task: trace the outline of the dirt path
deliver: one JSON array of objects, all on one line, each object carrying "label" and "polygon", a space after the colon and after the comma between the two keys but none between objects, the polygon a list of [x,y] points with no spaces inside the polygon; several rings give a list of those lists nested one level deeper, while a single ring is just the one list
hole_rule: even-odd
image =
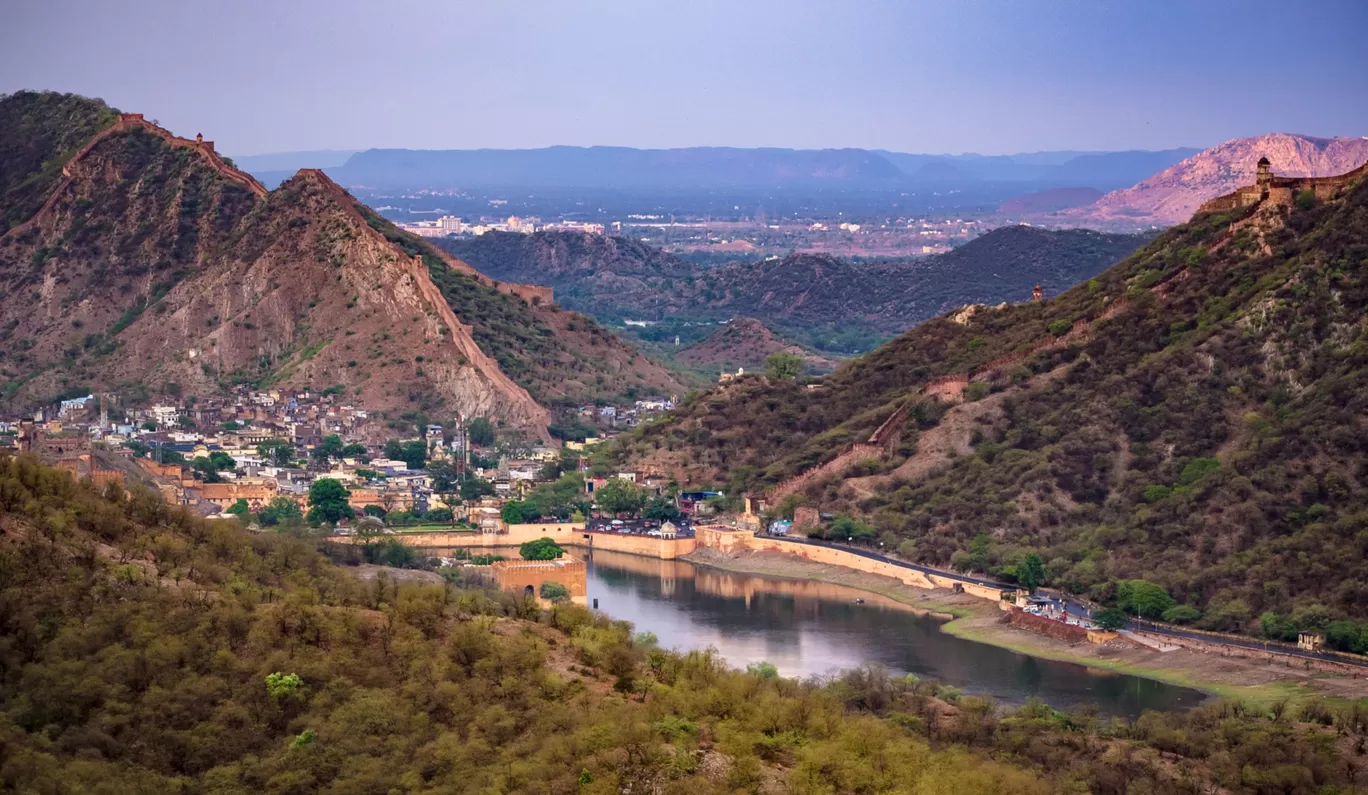
[{"label": "dirt path", "polygon": [[956,404],[946,411],[937,425],[921,434],[918,439],[916,452],[890,473],[846,479],[845,485],[851,487],[861,499],[873,496],[877,487],[894,479],[913,482],[923,479],[947,464],[952,452],[958,456],[972,455],[973,448],[970,442],[974,428],[1001,417],[1002,404],[1010,395],[1047,385],[1061,377],[1070,368],[1066,365],[1035,376],[1023,384],[992,394],[978,401]]}]

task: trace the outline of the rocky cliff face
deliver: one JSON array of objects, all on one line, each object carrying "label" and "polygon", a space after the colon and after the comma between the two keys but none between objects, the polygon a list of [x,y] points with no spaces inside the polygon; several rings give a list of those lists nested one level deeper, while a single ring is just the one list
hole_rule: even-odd
[{"label": "rocky cliff face", "polygon": [[1260,157],[1269,157],[1274,174],[1290,176],[1330,176],[1348,172],[1368,161],[1368,138],[1315,138],[1296,134],[1276,133],[1267,135],[1233,140],[1193,156],[1129,188],[1109,193],[1090,206],[1066,213],[1075,221],[1096,220],[1102,222],[1124,219],[1145,224],[1169,225],[1186,222],[1203,202],[1254,182],[1256,165]]},{"label": "rocky cliff face", "polygon": [[[146,396],[215,393],[234,383],[344,389],[372,410],[485,416],[544,435],[549,415],[528,390],[550,401],[672,391],[680,386],[672,375],[581,316],[521,296],[384,222],[318,171],[303,171],[271,193],[214,154],[211,144],[177,138],[135,116],[118,117],[98,103],[89,103],[86,139],[48,135],[44,153],[7,152],[5,189],[17,220],[0,241],[0,381],[12,407],[46,401],[59,392],[99,388]],[[0,112],[4,138],[41,112],[9,113],[8,103]],[[27,161],[62,164],[27,181],[7,178]]]}]

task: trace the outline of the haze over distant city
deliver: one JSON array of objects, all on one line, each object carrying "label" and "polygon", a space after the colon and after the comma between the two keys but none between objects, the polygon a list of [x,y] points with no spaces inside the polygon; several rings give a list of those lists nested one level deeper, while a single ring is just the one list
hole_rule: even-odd
[{"label": "haze over distant city", "polygon": [[383,6],[351,0],[280,3],[250,0],[225,7],[165,0],[23,0],[8,7],[0,41],[0,92],[41,87],[92,95],[186,133],[211,132],[224,151],[245,154],[308,149],[534,147],[552,145],[857,147],[912,152],[1156,149],[1211,145],[1227,139],[1276,131],[1350,137],[1368,134],[1368,58],[1361,38],[1368,27],[1368,5],[1355,0],[1321,3],[1313,16],[1299,6],[1270,2],[900,2],[835,5],[805,1],[643,3],[620,0],[505,3],[416,0]]}]

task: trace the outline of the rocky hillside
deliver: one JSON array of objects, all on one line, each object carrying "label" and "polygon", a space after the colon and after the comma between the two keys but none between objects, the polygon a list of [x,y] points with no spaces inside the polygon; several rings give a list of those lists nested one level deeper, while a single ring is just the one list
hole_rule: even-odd
[{"label": "rocky hillside", "polygon": [[1194,155],[1129,188],[1109,193],[1091,205],[1068,213],[1069,217],[1079,222],[1125,220],[1140,224],[1171,225],[1187,221],[1203,202],[1230,192],[1241,186],[1253,184],[1257,160],[1268,156],[1275,174],[1289,176],[1328,176],[1345,173],[1368,161],[1368,138],[1320,138],[1284,133],[1232,140]]},{"label": "rocky hillside", "polygon": [[634,240],[577,233],[487,234],[474,239],[442,241],[442,246],[495,278],[524,280],[556,287],[558,300],[607,322],[635,319],[662,321],[656,337],[687,336],[697,328],[682,326],[702,320],[723,320],[739,315],[757,317],[784,336],[819,350],[845,355],[866,350],[881,340],[948,309],[970,303],[994,303],[1026,299],[1037,282],[1053,293],[1090,277],[1140,247],[1145,237],[1011,227],[997,230],[948,254],[899,262],[858,263],[826,255],[799,254],[752,263],[736,263],[710,268],[689,263]]},{"label": "rocky hillside", "polygon": [[[673,377],[589,321],[514,295],[454,259],[396,231],[317,171],[303,171],[271,193],[216,155],[211,144],[178,138],[137,117],[115,118],[96,135],[38,135],[49,151],[19,156],[0,173],[40,163],[62,162],[55,178],[42,166],[25,179],[7,179],[8,211],[20,219],[0,239],[0,334],[6,341],[0,372],[11,407],[47,400],[66,391],[111,388],[132,397],[209,394],[235,383],[344,388],[376,411],[451,411],[469,416],[488,415],[513,425],[544,430],[549,415],[537,401],[588,400],[630,391],[662,391],[674,388]],[[92,127],[113,113],[100,104],[71,96],[19,94],[0,103],[0,140],[32,128],[62,128],[73,117]]]},{"label": "rocky hillside", "polygon": [[830,460],[904,406],[910,411],[900,445],[881,460],[864,462],[804,485],[796,495],[822,510],[859,514],[890,547],[904,544],[918,560],[1010,576],[1028,551],[1043,557],[1048,583],[1109,601],[1122,580],[1143,578],[1162,585],[1183,610],[1174,619],[1284,639],[1300,628],[1333,629],[1338,648],[1368,651],[1368,590],[1368,556],[1360,526],[1367,512],[1368,388],[1368,180],[1344,193],[1316,207],[1254,208],[1200,217],[1170,230],[1123,263],[1050,300],[938,317],[828,376],[817,390],[790,383],[741,382],[701,394],[683,404],[673,421],[651,426],[622,448],[623,456],[676,472],[682,482],[720,482],[759,493]]},{"label": "rocky hillside", "polygon": [[836,361],[810,352],[779,337],[761,321],[743,317],[735,319],[703,340],[680,351],[674,357],[676,361],[694,368],[708,368],[714,371],[735,371],[738,367],[757,372],[763,367],[766,358],[776,352],[786,352],[801,356],[804,360],[807,373],[828,373],[838,365]]}]

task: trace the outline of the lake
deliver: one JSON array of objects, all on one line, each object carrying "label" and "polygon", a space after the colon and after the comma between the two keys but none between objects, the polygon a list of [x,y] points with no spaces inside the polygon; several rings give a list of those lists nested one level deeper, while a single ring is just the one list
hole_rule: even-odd
[{"label": "lake", "polygon": [[839,585],[728,572],[683,561],[665,561],[598,550],[588,560],[588,600],[613,617],[633,622],[638,631],[654,632],[662,646],[679,649],[714,647],[733,667],[768,660],[786,677],[828,675],[874,661],[897,673],[909,673],[1013,705],[1035,695],[1058,710],[1093,703],[1101,715],[1133,718],[1145,710],[1180,710],[1195,706],[1208,697],[1202,692],[1145,678],[1107,672],[1072,663],[1049,661],[941,632],[944,621],[883,597]]}]

